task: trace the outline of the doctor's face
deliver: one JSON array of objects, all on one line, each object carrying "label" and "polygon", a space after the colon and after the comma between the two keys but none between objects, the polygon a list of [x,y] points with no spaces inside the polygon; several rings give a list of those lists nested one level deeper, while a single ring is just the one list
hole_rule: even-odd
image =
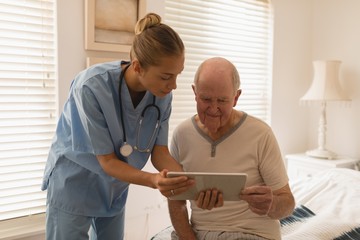
[{"label": "doctor's face", "polygon": [[139,79],[141,83],[145,88],[145,89],[149,91],[157,97],[163,97],[168,94],[177,87],[176,82],[177,76],[183,71],[184,67],[184,55],[180,55],[182,56],[178,56],[166,57],[162,58],[159,65],[155,66],[150,66],[145,70],[144,70]]}]

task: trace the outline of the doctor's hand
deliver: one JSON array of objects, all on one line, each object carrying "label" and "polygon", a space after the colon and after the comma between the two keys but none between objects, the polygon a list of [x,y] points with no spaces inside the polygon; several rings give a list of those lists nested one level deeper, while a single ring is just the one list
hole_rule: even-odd
[{"label": "doctor's hand", "polygon": [[259,215],[267,215],[269,212],[272,205],[273,199],[273,194],[271,188],[268,186],[250,186],[252,187],[248,187],[241,191],[240,198],[242,200],[246,201],[248,204],[251,211]]},{"label": "doctor's hand", "polygon": [[211,209],[223,206],[223,196],[222,192],[221,192],[216,189],[209,189],[200,192],[196,201],[197,208],[198,207],[204,209],[211,210]]},{"label": "doctor's hand", "polygon": [[168,198],[186,191],[195,184],[195,181],[185,176],[166,178],[168,170],[165,169],[155,175],[155,184],[156,188],[160,191],[162,195]]}]

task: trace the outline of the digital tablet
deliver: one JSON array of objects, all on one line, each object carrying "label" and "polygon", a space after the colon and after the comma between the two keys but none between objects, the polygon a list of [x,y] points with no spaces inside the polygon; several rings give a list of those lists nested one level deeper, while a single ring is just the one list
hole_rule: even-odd
[{"label": "digital tablet", "polygon": [[245,186],[247,175],[246,173],[220,173],[198,172],[168,172],[167,176],[169,177],[186,176],[195,180],[195,185],[189,189],[185,192],[171,197],[168,199],[175,200],[196,200],[199,192],[215,188],[222,192],[224,201],[240,201],[239,196],[240,192]]}]

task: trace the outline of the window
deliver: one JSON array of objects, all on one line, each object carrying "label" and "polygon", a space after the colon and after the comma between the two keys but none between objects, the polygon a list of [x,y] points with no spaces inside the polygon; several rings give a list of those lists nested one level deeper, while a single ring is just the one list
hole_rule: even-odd
[{"label": "window", "polygon": [[45,211],[46,193],[40,190],[45,163],[56,125],[57,114],[55,73],[55,5],[54,0],[24,0],[18,1],[0,0],[0,220],[8,219],[40,213]]},{"label": "window", "polygon": [[185,68],[183,72],[178,78],[177,84],[178,88],[174,92],[173,108],[170,123],[170,136],[177,124],[196,113],[194,97],[191,87],[196,69],[202,61],[210,57],[218,56],[226,58],[234,63],[240,74],[242,93],[236,107],[269,123],[270,119],[271,60],[272,56],[271,52],[272,36],[270,3],[266,0],[231,0],[227,1],[217,0],[206,1],[202,0],[165,0],[165,22],[174,28],[182,38],[186,47]]}]

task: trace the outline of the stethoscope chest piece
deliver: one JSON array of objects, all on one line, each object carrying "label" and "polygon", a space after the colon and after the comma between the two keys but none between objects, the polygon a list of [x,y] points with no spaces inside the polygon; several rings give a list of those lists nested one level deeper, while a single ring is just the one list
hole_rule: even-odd
[{"label": "stethoscope chest piece", "polygon": [[125,157],[126,157],[130,156],[133,151],[133,149],[131,145],[126,143],[124,143],[124,145],[120,147],[120,153]]}]

